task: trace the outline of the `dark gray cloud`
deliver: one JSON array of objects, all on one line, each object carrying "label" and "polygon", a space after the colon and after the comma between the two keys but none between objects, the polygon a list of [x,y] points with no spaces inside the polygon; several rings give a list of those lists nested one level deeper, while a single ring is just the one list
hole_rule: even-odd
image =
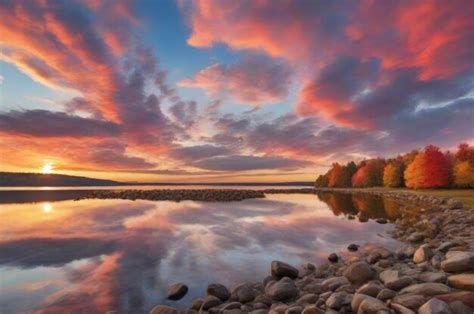
[{"label": "dark gray cloud", "polygon": [[230,156],[217,157],[205,159],[192,163],[192,166],[203,169],[221,171],[240,171],[249,170],[272,169],[279,169],[292,170],[303,167],[309,166],[313,163],[307,161],[297,160],[273,156],[263,156],[263,157],[247,155],[232,155]]},{"label": "dark gray cloud", "polygon": [[12,111],[0,113],[0,131],[4,132],[42,137],[54,137],[71,136],[75,137],[108,136],[118,136],[121,132],[121,128],[115,123],[103,120],[94,119],[71,115],[61,112],[55,112],[44,110],[28,110],[24,111]]},{"label": "dark gray cloud", "polygon": [[175,148],[176,149],[171,150],[169,156],[175,159],[188,162],[200,160],[202,159],[229,154],[231,150],[225,147],[220,146],[206,145],[197,145],[195,146],[191,146]]}]

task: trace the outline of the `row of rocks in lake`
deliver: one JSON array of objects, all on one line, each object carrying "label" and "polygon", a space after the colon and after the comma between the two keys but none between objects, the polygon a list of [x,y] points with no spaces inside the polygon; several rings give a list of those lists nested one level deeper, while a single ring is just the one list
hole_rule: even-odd
[{"label": "row of rocks in lake", "polygon": [[218,202],[241,201],[246,199],[259,198],[264,198],[265,196],[264,191],[244,189],[163,189],[157,189],[155,190],[135,190],[109,191],[105,190],[95,191],[81,198],[82,199],[88,199],[92,198],[101,199],[120,199],[135,200],[140,199],[144,200],[165,201],[181,201],[190,200],[195,201]]},{"label": "row of rocks in lake", "polygon": [[[274,261],[271,266],[271,274],[261,282],[241,284],[230,290],[218,283],[210,284],[207,289],[207,296],[193,301],[184,313],[237,313],[270,314],[359,313],[413,313],[432,314],[437,313],[472,314],[474,306],[474,251],[459,251],[450,241],[433,248],[423,245],[393,252],[384,248],[373,248],[347,260],[333,258],[334,263],[328,263],[318,267],[309,263],[299,269],[279,261]],[[170,288],[168,298],[174,299],[183,297],[187,290],[184,284],[176,284]],[[173,314],[181,312],[171,306],[159,305],[151,310],[150,314]],[[437,254],[442,258],[440,263],[434,263],[427,257],[432,254]]]}]

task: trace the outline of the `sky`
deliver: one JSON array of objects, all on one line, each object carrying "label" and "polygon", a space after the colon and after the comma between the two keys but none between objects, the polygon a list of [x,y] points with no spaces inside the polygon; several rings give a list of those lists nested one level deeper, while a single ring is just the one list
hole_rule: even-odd
[{"label": "sky", "polygon": [[344,162],[379,156],[388,157],[430,144],[453,150],[461,142],[474,143],[474,2],[469,0],[443,1],[334,1],[278,0],[232,1],[228,0],[156,1],[2,0],[0,6],[0,171],[48,172],[129,181],[158,182],[243,182],[312,181],[335,161]]}]

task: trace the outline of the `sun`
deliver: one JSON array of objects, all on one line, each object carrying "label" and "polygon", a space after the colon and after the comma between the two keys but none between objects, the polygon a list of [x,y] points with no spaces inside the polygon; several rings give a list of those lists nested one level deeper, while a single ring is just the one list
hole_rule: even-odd
[{"label": "sun", "polygon": [[50,163],[46,163],[42,166],[41,171],[41,173],[45,174],[49,174],[53,172],[53,165]]}]

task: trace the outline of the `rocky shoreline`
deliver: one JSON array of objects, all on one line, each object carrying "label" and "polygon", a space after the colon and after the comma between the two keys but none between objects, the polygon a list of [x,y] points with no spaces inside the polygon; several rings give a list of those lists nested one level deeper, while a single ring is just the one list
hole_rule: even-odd
[{"label": "rocky shoreline", "polygon": [[[346,259],[341,258],[334,253],[329,256],[326,264],[316,266],[309,263],[297,268],[280,261],[272,262],[270,274],[260,282],[247,283],[241,284],[231,289],[217,283],[210,284],[207,289],[207,296],[193,301],[187,310],[180,311],[170,306],[158,305],[151,310],[151,314],[178,313],[239,313],[270,314],[357,313],[474,313],[474,209],[465,207],[457,200],[403,192],[394,192],[354,189],[304,189],[299,193],[313,193],[334,192],[355,194],[360,193],[367,193],[395,199],[399,205],[401,216],[394,223],[393,237],[405,244],[394,252],[382,247],[363,247],[359,249],[357,244],[348,244],[348,250],[358,250],[356,255]],[[174,300],[182,298],[188,292],[185,283],[178,283],[169,288],[168,298]],[[272,190],[258,191],[268,193],[298,193],[298,189]]]}]

